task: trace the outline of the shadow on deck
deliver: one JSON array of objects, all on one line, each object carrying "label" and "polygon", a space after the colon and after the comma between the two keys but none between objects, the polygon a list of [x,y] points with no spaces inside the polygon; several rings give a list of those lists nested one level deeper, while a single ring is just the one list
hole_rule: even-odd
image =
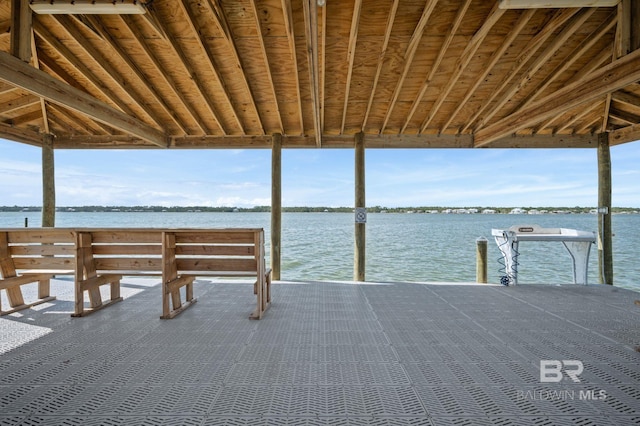
[{"label": "shadow on deck", "polygon": [[[606,286],[522,286],[444,285],[398,283],[371,285],[323,282],[273,283],[273,305],[261,322],[246,319],[256,303],[249,283],[196,281],[197,304],[173,320],[160,320],[161,302],[159,282],[153,280],[124,279],[123,302],[85,318],[69,318],[73,308],[71,282],[56,280],[51,287],[58,300],[0,318],[0,424],[5,425],[224,425],[482,425],[486,424],[547,425],[640,425],[640,308],[633,303],[640,293]],[[579,360],[584,368],[575,383],[565,373],[560,383],[540,383],[540,360]]]}]

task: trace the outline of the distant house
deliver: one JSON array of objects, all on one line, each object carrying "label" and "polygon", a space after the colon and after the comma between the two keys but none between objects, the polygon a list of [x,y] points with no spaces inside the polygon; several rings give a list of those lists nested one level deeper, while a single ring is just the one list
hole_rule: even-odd
[{"label": "distant house", "polygon": [[528,212],[524,209],[520,208],[514,208],[508,213],[511,214],[525,214]]}]

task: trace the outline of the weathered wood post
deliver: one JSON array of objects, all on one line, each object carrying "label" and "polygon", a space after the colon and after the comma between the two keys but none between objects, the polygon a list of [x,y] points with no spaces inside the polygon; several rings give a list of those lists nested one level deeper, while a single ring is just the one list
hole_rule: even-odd
[{"label": "weathered wood post", "polygon": [[365,266],[366,225],[366,213],[365,190],[365,156],[364,133],[360,132],[355,135],[355,233],[354,256],[354,281],[365,281]]},{"label": "weathered wood post", "polygon": [[611,182],[611,164],[609,138],[609,134],[605,132],[598,134],[598,242],[599,268],[600,283],[613,285],[613,267],[612,244],[611,211],[611,195],[612,191]]},{"label": "weathered wood post", "polygon": [[281,278],[281,218],[282,214],[281,197],[282,188],[281,183],[281,165],[282,157],[281,153],[282,143],[282,134],[277,133],[272,136],[272,185],[271,208],[271,221],[270,238],[271,242],[270,255],[270,261],[272,272],[272,280],[278,280]]},{"label": "weathered wood post", "polygon": [[45,134],[43,138],[42,151],[42,169],[43,191],[42,222],[42,227],[55,227],[55,174],[54,161],[53,136],[49,134]]},{"label": "weathered wood post", "polygon": [[487,263],[487,247],[488,243],[487,239],[483,237],[476,238],[476,283],[487,283],[488,281],[487,270],[488,272]]}]

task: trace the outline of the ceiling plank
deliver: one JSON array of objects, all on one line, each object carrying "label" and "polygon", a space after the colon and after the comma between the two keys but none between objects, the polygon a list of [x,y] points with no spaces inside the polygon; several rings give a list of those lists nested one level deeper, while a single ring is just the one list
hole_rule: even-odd
[{"label": "ceiling plank", "polygon": [[323,133],[321,114],[320,84],[318,29],[318,14],[316,0],[303,0],[303,7],[305,26],[305,37],[307,56],[308,56],[310,85],[313,115],[314,121],[314,130],[317,147],[322,147],[323,143],[322,139]]},{"label": "ceiling plank", "polygon": [[527,44],[520,54],[513,62],[512,66],[507,73],[505,73],[500,85],[492,91],[492,94],[474,114],[467,120],[467,124],[463,127],[463,133],[472,127],[476,129],[482,127],[477,122],[479,119],[480,123],[488,121],[480,118],[485,111],[490,108],[495,99],[506,89],[519,72],[537,52],[548,38],[571,18],[580,9],[562,9],[557,11],[549,23],[542,28]]},{"label": "ceiling plank", "polygon": [[428,74],[422,85],[417,97],[415,98],[409,113],[406,118],[405,122],[401,128],[400,133],[404,133],[409,123],[416,111],[435,75],[438,70],[445,55],[447,53],[455,35],[470,5],[472,0],[465,0],[463,6],[458,9],[458,12],[454,20],[434,62],[431,66]]},{"label": "ceiling plank", "polygon": [[[76,42],[81,49],[94,60],[96,65],[100,67],[123,92],[159,127],[163,121],[150,107],[149,103],[145,102],[140,94],[133,90],[133,88],[123,77],[122,73],[114,66],[110,62],[102,52],[90,43],[87,39],[71,20],[68,16],[62,15],[51,15],[57,22]],[[81,61],[73,58],[66,58],[74,66],[78,68]]]},{"label": "ceiling plank", "polygon": [[[48,44],[63,58],[68,62],[92,84],[104,97],[115,105],[123,112],[131,116],[135,115],[133,111],[121,98],[111,91],[98,76],[95,75],[84,63],[76,61],[75,57],[72,52],[36,20],[34,23],[34,31],[40,38]],[[65,70],[60,65],[58,62],[39,53],[39,62],[51,70],[69,85],[79,90],[87,91],[89,90],[77,81]]]},{"label": "ceiling plank", "polygon": [[342,112],[342,118],[340,130],[340,134],[344,133],[346,119],[349,101],[349,98],[354,61],[358,35],[358,30],[361,10],[362,0],[355,0],[354,5],[350,31],[348,50],[347,57],[348,62],[347,75],[345,87],[345,94]]},{"label": "ceiling plank", "polygon": [[492,119],[502,108],[511,99],[528,84],[531,79],[569,38],[578,30],[595,11],[595,8],[586,8],[581,10],[574,16],[569,24],[557,35],[553,39],[542,52],[535,57],[529,66],[519,79],[513,82],[507,89],[488,110],[487,109],[478,126],[481,127]]},{"label": "ceiling plank", "polygon": [[46,99],[51,102],[70,108],[94,119],[114,127],[162,147],[167,147],[167,140],[163,132],[119,111],[88,94],[72,87],[4,52],[0,52],[0,79],[19,87],[35,95]]},{"label": "ceiling plank", "polygon": [[85,18],[90,24],[99,34],[104,41],[109,47],[126,65],[129,69],[137,78],[141,84],[152,96],[153,101],[159,105],[162,109],[172,120],[175,125],[185,134],[189,133],[187,128],[177,115],[174,108],[173,108],[165,102],[162,96],[157,90],[154,85],[150,83],[151,80],[145,75],[139,67],[126,52],[109,33],[102,23],[93,15],[86,15]]},{"label": "ceiling plank", "polygon": [[452,74],[445,88],[440,93],[438,98],[430,109],[427,116],[421,125],[419,133],[424,133],[427,128],[446,99],[451,91],[455,86],[458,80],[472,59],[491,29],[499,20],[504,14],[506,10],[498,8],[498,4],[496,3],[486,19],[467,45],[456,63],[455,70]]},{"label": "ceiling plank", "polygon": [[591,73],[584,78],[564,87],[529,106],[474,133],[476,147],[482,147],[497,139],[507,136],[512,133],[570,109],[591,101],[640,80],[640,69],[637,65],[640,60],[640,49],[625,56],[602,68]]},{"label": "ceiling plank", "polygon": [[579,59],[583,58],[586,53],[590,49],[616,25],[617,17],[613,12],[598,28],[584,38],[584,42],[579,45],[568,55],[566,59],[553,70],[538,87],[527,96],[523,100],[511,113],[515,112],[520,109],[528,105],[547,89],[550,84],[555,81],[564,73]]},{"label": "ceiling plank", "polygon": [[302,107],[302,101],[300,89],[300,82],[298,72],[298,65],[295,42],[295,38],[291,5],[291,0],[282,0],[281,5],[282,5],[283,17],[285,27],[287,35],[287,40],[292,61],[293,61],[293,78],[295,79],[296,95],[296,99],[300,125],[300,135],[304,134],[304,123]]},{"label": "ceiling plank", "polygon": [[40,108],[21,115],[16,117],[14,117],[9,120],[5,120],[6,123],[15,126],[21,126],[25,124],[34,122],[42,119],[42,113]]},{"label": "ceiling plank", "polygon": [[[215,18],[217,25],[224,35],[235,62],[235,66],[237,67],[242,80],[249,97],[249,103],[253,109],[260,124],[262,133],[265,134],[264,123],[255,100],[255,95],[248,80],[243,62],[238,52],[234,39],[233,33],[227,21],[226,15],[218,0],[208,0],[202,3],[207,6]],[[256,18],[258,37],[262,40],[258,17],[255,8],[255,4],[252,0],[251,4]],[[262,51],[264,56],[264,45],[262,44],[263,49]]]},{"label": "ceiling plank", "polygon": [[142,35],[133,19],[130,15],[120,15],[120,18],[128,28],[130,32],[135,38],[147,57],[156,69],[157,73],[164,82],[171,90],[176,97],[180,100],[182,104],[189,113],[192,119],[203,134],[209,133],[212,129],[207,129],[202,118],[191,104],[185,97],[182,91],[179,90],[175,81],[170,75],[170,73],[166,72],[159,60],[150,47],[146,40]]},{"label": "ceiling plank", "polygon": [[224,80],[218,69],[214,56],[209,48],[204,43],[200,35],[201,33],[196,25],[197,19],[190,6],[187,0],[178,1],[178,3],[181,7],[183,12],[187,17],[187,22],[202,52],[204,52],[208,60],[207,64],[212,71],[221,89],[221,93],[232,111],[233,119],[243,135],[247,133],[238,113],[237,108],[233,101],[232,97],[227,88]]},{"label": "ceiling plank", "polygon": [[224,136],[229,132],[222,119],[219,112],[215,107],[216,103],[205,88],[207,82],[203,81],[199,73],[196,72],[191,63],[191,59],[187,57],[183,49],[178,43],[178,37],[172,36],[167,36],[168,32],[167,28],[165,28],[160,20],[153,19],[154,25],[150,19],[145,21],[155,29],[157,28],[165,37],[164,38],[172,52],[179,60],[178,62],[184,67],[193,82],[197,88],[197,92],[203,99],[205,105]]},{"label": "ceiling plank", "polygon": [[36,96],[28,95],[22,96],[6,101],[0,103],[0,114],[8,114],[19,109],[31,106],[40,102]]},{"label": "ceiling plank", "polygon": [[455,110],[444,123],[438,132],[443,133],[445,129],[449,128],[452,122],[471,98],[493,68],[498,62],[535,13],[535,9],[529,9],[523,13],[507,35],[503,41],[501,46],[494,52],[484,68],[484,71],[480,73],[467,91],[463,99],[458,104]]},{"label": "ceiling plank", "polygon": [[379,56],[375,75],[366,110],[363,120],[361,130],[365,131],[375,96],[378,84],[385,58],[387,49],[396,15],[398,8],[399,0],[394,0],[387,19],[384,38],[380,55]]},{"label": "ceiling plank", "polygon": [[[273,98],[276,112],[279,129],[278,129],[281,134],[285,132],[277,95],[270,65],[262,31],[258,10],[255,2],[251,0],[252,11],[255,18],[255,22],[262,59],[264,61],[266,72],[266,77],[268,81],[271,94]],[[264,124],[263,126],[262,125],[264,131]]]},{"label": "ceiling plank", "polygon": [[438,1],[439,0],[427,0],[421,16],[414,30],[404,55],[404,65],[399,79],[395,86],[394,91],[388,106],[382,126],[379,133],[384,133],[398,98],[410,69],[416,52],[423,35],[426,25]]}]

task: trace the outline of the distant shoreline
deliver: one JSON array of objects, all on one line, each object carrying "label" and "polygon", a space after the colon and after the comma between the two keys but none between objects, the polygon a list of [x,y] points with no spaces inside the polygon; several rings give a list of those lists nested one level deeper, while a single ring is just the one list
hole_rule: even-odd
[{"label": "distant shoreline", "polygon": [[[440,206],[426,207],[388,207],[374,206],[366,208],[368,213],[409,213],[436,214],[440,213],[449,214],[576,214],[597,213],[597,209],[593,207],[466,207],[444,207]],[[240,207],[176,206],[171,207],[157,206],[61,206],[56,208],[56,212],[78,212],[82,213],[113,212],[135,213],[140,212],[170,212],[179,213],[218,212],[226,213],[237,212],[271,212],[270,206]],[[353,207],[283,207],[282,212],[311,213],[353,213]],[[41,206],[0,206],[0,212],[41,212]],[[640,214],[640,208],[618,207],[612,207],[612,214]]]}]

